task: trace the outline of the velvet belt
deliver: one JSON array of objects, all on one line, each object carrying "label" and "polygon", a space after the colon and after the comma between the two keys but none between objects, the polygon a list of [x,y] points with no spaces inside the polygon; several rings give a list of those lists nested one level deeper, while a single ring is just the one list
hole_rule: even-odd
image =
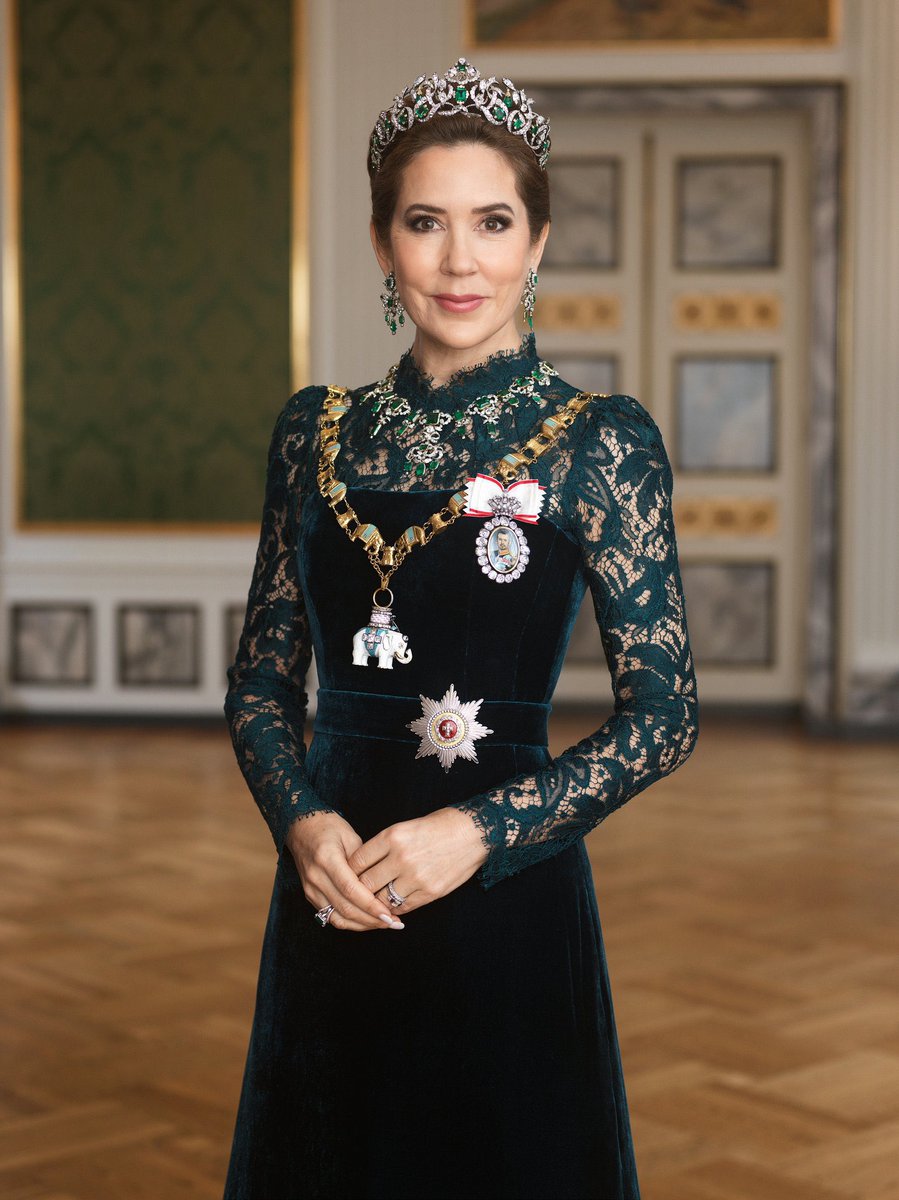
[{"label": "velvet belt", "polygon": [[[420,698],[340,689],[318,688],[313,732],[350,736],[361,735],[417,743],[418,737],[405,726],[423,715]],[[475,718],[494,731],[483,739],[493,745],[547,745],[547,724],[551,703],[483,699]],[[462,702],[480,698],[461,695]]]}]

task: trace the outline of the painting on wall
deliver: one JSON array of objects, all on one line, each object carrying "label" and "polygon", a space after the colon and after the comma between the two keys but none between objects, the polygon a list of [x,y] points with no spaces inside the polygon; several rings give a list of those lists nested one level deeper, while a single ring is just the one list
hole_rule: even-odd
[{"label": "painting on wall", "polygon": [[265,453],[275,416],[294,388],[307,331],[291,326],[292,252],[292,237],[302,249],[302,189],[293,186],[301,165],[291,119],[300,87],[293,49],[302,0],[287,0],[95,5],[71,0],[17,0],[14,86],[20,153],[11,177],[16,193],[19,319],[13,322],[21,358],[18,526],[31,529],[255,526],[263,499]]},{"label": "painting on wall", "polygon": [[691,646],[697,666],[748,667],[752,666],[769,667],[774,665],[774,563],[769,561],[691,561],[680,563]]},{"label": "painting on wall", "polygon": [[10,614],[11,654],[11,683],[61,686],[72,685],[88,685],[92,684],[92,609],[85,604],[13,604]]},{"label": "painting on wall", "polygon": [[539,269],[556,268],[616,269],[619,265],[620,178],[620,162],[610,158],[553,160],[550,169],[552,193],[552,224]]},{"label": "painting on wall", "polygon": [[652,43],[673,46],[719,43],[730,49],[744,45],[782,43],[824,45],[835,42],[839,35],[840,0],[794,0],[786,5],[782,0],[591,0],[586,4],[581,0],[467,0],[467,37],[470,46],[504,46],[540,49],[548,45],[630,47]]},{"label": "painting on wall", "polygon": [[780,162],[775,156],[693,157],[679,160],[677,166],[675,233],[675,265],[682,270],[711,270],[770,269],[779,266]]},{"label": "painting on wall", "polygon": [[126,605],[118,607],[118,643],[119,683],[124,686],[155,686],[164,687],[195,686],[199,683],[198,654],[199,610],[195,605]]},{"label": "painting on wall", "polygon": [[776,419],[775,388],[776,362],[773,357],[731,357],[683,356],[675,366],[675,419],[674,458],[679,469],[691,471],[773,471],[775,467],[775,441]]}]

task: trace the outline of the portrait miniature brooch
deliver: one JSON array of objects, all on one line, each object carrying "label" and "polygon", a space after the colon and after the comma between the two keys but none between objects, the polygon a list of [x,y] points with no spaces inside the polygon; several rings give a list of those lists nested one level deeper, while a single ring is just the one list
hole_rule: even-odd
[{"label": "portrait miniature brooch", "polygon": [[506,488],[496,477],[479,474],[467,480],[465,516],[488,519],[479,532],[476,541],[476,556],[483,572],[494,582],[509,583],[519,578],[527,567],[530,551],[527,540],[518,522],[536,523],[543,504],[546,488],[533,479],[515,481]]}]

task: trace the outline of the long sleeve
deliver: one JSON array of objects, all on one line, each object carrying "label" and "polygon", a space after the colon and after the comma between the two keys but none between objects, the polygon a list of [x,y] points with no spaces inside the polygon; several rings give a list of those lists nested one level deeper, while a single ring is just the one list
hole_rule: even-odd
[{"label": "long sleeve", "polygon": [[685,762],[698,737],[698,703],[671,507],[673,476],[660,433],[650,414],[632,397],[599,398],[588,412],[586,429],[565,485],[565,504],[582,551],[599,632],[613,686],[614,711],[604,724],[536,773],[518,775],[499,786],[452,806],[470,814],[490,852],[477,876],[484,888],[568,847],[632,797]]},{"label": "long sleeve", "polygon": [[312,654],[309,624],[298,576],[296,534],[303,479],[311,447],[317,389],[305,389],[290,400],[279,415],[270,442],[261,530],[242,632],[234,662],[227,670],[228,684],[224,710],[238,763],[280,853],[291,822],[315,811],[338,811],[319,800],[306,774],[303,732],[308,702],[305,684]]}]

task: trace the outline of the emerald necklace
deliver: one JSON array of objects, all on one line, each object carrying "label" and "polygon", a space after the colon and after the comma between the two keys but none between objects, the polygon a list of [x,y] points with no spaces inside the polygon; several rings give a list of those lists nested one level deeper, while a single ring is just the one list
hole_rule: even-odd
[{"label": "emerald necklace", "polygon": [[413,407],[409,400],[396,394],[394,388],[399,362],[393,365],[382,380],[362,395],[360,403],[370,406],[375,420],[370,436],[375,437],[387,426],[398,421],[397,434],[406,435],[421,431],[421,439],[409,447],[403,469],[404,473],[421,477],[434,464],[451,452],[451,448],[442,438],[445,426],[452,424],[451,433],[465,426],[466,417],[479,417],[484,420],[486,433],[492,438],[498,434],[497,419],[505,406],[515,407],[522,398],[532,398],[559,373],[547,362],[540,360],[528,374],[515,378],[507,389],[501,392],[483,395],[451,413],[437,409],[427,410]]}]

